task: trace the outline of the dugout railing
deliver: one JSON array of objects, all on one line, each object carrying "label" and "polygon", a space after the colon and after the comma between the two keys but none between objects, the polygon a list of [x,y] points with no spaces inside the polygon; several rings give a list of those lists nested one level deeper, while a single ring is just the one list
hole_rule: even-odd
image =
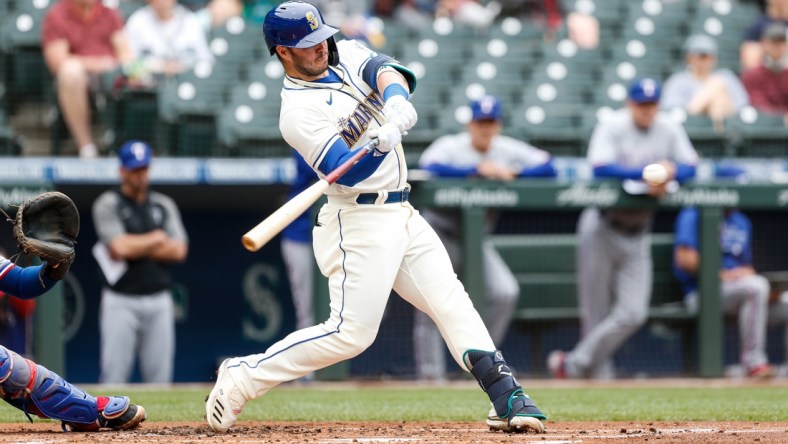
[{"label": "dugout railing", "polygon": [[[699,274],[700,310],[697,315],[692,315],[673,305],[661,307],[653,304],[650,315],[686,319],[694,317],[697,344],[692,348],[697,354],[697,374],[702,377],[718,377],[723,375],[723,317],[720,304],[718,272],[721,260],[717,230],[725,207],[777,210],[785,209],[788,204],[788,185],[772,184],[742,184],[730,182],[700,183],[688,184],[675,193],[658,200],[627,194],[617,182],[595,181],[560,182],[549,180],[515,181],[504,183],[495,181],[443,179],[415,183],[412,201],[416,207],[458,208],[462,215],[464,260],[462,272],[464,283],[477,308],[483,310],[484,283],[478,274],[471,271],[482,269],[482,245],[485,216],[488,209],[570,210],[576,211],[589,206],[639,208],[663,208],[676,210],[686,206],[700,206],[701,269]],[[523,320],[575,317],[576,313],[569,305],[575,296],[563,294],[561,308],[530,306],[526,298],[516,316]],[[506,241],[520,242],[522,248],[533,247],[521,237],[493,238],[500,248],[518,248]],[[552,290],[563,286],[566,292],[575,291],[566,282],[553,285]],[[571,244],[570,237],[563,237],[564,251]],[[564,272],[568,274],[570,265],[564,265]],[[555,242],[551,247],[560,248],[560,242]],[[667,239],[658,239],[663,245]],[[665,271],[664,266],[660,271],[661,276]]]}]

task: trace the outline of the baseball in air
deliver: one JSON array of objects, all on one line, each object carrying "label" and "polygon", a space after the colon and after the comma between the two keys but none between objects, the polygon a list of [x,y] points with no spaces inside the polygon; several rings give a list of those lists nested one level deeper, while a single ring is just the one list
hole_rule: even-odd
[{"label": "baseball in air", "polygon": [[651,185],[656,186],[663,184],[668,181],[669,175],[667,169],[663,165],[659,164],[650,164],[643,168],[642,176],[643,180],[647,183]]}]

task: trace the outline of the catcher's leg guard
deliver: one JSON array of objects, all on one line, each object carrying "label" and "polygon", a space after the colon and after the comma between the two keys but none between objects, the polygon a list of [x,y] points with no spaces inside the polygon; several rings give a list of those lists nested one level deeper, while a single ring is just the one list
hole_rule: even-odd
[{"label": "catcher's leg guard", "polygon": [[82,431],[97,430],[104,427],[116,429],[133,428],[145,419],[145,413],[142,407],[131,404],[128,397],[101,397],[97,399],[67,382],[60,376],[44,367],[26,359],[0,345],[0,386],[4,400],[27,414],[31,413],[43,418],[55,419],[63,422],[64,427]]},{"label": "catcher's leg guard", "polygon": [[500,351],[491,352],[476,350],[471,350],[465,353],[463,360],[482,388],[487,394],[493,405],[486,422],[491,429],[509,432],[526,432],[530,429],[538,434],[544,432],[544,425],[541,421],[547,419],[522,388],[513,376],[511,371],[504,360]]}]

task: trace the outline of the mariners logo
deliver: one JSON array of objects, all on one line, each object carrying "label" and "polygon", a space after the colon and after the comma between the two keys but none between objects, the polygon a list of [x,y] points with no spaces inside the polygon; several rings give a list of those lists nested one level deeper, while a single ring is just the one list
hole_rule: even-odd
[{"label": "mariners logo", "polygon": [[319,27],[319,24],[317,19],[313,13],[311,12],[313,11],[307,11],[305,15],[305,17],[308,22],[310,27],[313,31]]}]

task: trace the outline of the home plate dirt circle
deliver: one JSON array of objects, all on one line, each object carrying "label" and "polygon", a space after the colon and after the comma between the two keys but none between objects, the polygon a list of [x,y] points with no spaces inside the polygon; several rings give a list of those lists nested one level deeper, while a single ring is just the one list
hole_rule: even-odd
[{"label": "home plate dirt circle", "polygon": [[477,422],[456,423],[386,422],[352,422],[330,423],[298,422],[241,422],[227,434],[215,434],[202,422],[146,422],[137,430],[122,432],[106,431],[91,433],[62,432],[58,423],[51,421],[37,421],[33,423],[0,423],[0,441],[7,443],[128,443],[311,443],[315,444],[368,443],[579,443],[693,443],[788,442],[788,422],[678,422],[674,421],[656,422],[548,422],[546,434],[507,434],[489,431],[484,425]]}]

